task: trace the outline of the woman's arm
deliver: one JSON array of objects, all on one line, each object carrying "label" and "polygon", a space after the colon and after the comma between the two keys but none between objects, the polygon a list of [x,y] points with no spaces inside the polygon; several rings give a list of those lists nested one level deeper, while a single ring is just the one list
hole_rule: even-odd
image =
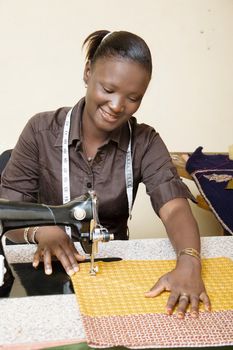
[{"label": "woman's arm", "polygon": [[188,247],[192,247],[200,252],[200,238],[198,226],[196,221],[193,215],[189,204],[186,198],[176,198],[163,205],[159,212],[160,217],[165,227],[170,240],[176,252],[177,253],[183,249]]},{"label": "woman's arm", "polygon": [[204,284],[201,277],[201,262],[198,256],[183,254],[179,256],[179,253],[186,248],[193,248],[195,251],[200,252],[200,239],[198,227],[190,208],[188,201],[184,198],[178,198],[171,200],[162,206],[159,212],[160,217],[164,224],[170,240],[178,256],[176,266],[174,270],[161,277],[157,283],[153,287],[150,291],[146,293],[146,296],[153,297],[158,295],[165,290],[171,292],[166,307],[168,315],[172,313],[176,305],[178,305],[177,312],[179,318],[183,318],[189,304],[191,304],[191,314],[194,318],[198,316],[199,304],[200,300],[204,303],[206,310],[210,310],[210,301],[206,292]]}]

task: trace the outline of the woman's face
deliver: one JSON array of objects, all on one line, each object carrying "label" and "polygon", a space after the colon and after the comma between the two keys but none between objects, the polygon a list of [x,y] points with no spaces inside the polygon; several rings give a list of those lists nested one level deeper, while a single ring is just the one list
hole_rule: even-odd
[{"label": "woman's face", "polygon": [[97,60],[94,65],[87,64],[84,73],[84,80],[87,85],[86,100],[83,116],[88,125],[103,133],[108,133],[118,128],[124,123],[136,112],[139,107],[150,80],[150,76],[143,66],[131,60],[117,57],[110,58],[102,58]]}]

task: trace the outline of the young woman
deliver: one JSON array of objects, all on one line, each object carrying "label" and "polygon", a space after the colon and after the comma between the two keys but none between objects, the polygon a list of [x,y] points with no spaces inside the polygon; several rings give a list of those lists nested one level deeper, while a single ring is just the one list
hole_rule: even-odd
[{"label": "young woman", "polygon": [[[22,133],[2,176],[0,196],[12,200],[30,201],[56,205],[61,204],[66,196],[71,199],[85,193],[92,188],[96,191],[99,202],[99,216],[101,224],[114,234],[116,239],[127,239],[127,222],[137,191],[139,183],[143,182],[150,197],[153,208],[164,224],[170,239],[177,253],[177,261],[176,268],[159,279],[145,296],[154,297],[166,290],[171,292],[166,307],[169,315],[178,303],[178,316],[182,319],[190,303],[192,317],[198,317],[199,301],[203,302],[207,310],[211,307],[201,276],[200,243],[198,228],[187,200],[192,197],[186,186],[182,183],[173,165],[168,151],[158,133],[150,126],[138,123],[133,114],[138,110],[151,78],[152,70],[152,63],[150,51],[144,40],[135,34],[124,31],[109,32],[104,30],[92,33],[86,38],[84,45],[87,49],[84,77],[86,88],[86,95],[72,109],[64,107],[55,111],[40,113],[31,118]],[[33,261],[33,266],[37,267],[41,258],[44,262],[45,274],[52,273],[52,255],[60,260],[69,276],[78,270],[78,262],[84,259],[77,251],[72,241],[62,228],[57,226],[45,227],[20,229],[8,232],[7,237],[16,242],[23,242],[26,234],[27,240],[32,241],[34,236],[38,245]]]}]

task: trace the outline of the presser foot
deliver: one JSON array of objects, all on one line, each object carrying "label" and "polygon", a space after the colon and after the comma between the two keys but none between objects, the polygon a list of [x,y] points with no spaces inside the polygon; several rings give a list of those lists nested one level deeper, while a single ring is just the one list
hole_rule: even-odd
[{"label": "presser foot", "polygon": [[98,266],[95,266],[90,268],[90,273],[89,271],[90,275],[91,276],[96,276],[96,275],[98,272]]}]

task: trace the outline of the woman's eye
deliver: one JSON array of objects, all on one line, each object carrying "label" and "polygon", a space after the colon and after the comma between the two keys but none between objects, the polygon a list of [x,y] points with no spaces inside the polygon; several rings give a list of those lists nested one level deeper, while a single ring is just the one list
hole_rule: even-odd
[{"label": "woman's eye", "polygon": [[133,97],[129,97],[129,99],[130,101],[135,103],[139,101],[140,99],[141,98]]},{"label": "woman's eye", "polygon": [[109,89],[104,87],[105,88],[103,88],[106,93],[112,93],[113,91]]}]

